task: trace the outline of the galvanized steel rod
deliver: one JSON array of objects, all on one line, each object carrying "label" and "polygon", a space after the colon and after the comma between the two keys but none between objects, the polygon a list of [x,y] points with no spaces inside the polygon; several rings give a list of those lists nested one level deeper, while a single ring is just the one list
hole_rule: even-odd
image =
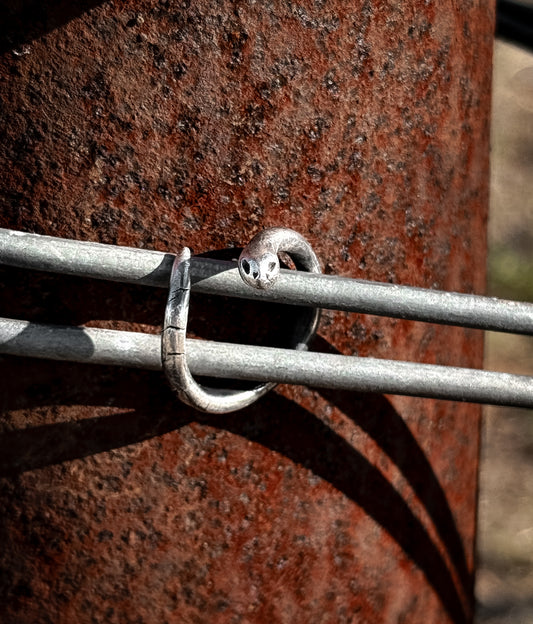
[{"label": "galvanized steel rod", "polygon": [[[395,394],[481,403],[526,407],[533,407],[533,378],[503,373],[417,363],[356,357],[193,340],[187,340],[189,366],[193,374],[233,379],[286,383],[355,391]],[[80,328],[35,324],[20,320],[0,319],[0,353],[11,355],[161,370],[161,337],[156,335],[90,328]]]},{"label": "galvanized steel rod", "polygon": [[[503,332],[533,335],[533,303],[508,301],[476,295],[449,292],[326,275],[311,274],[294,271],[283,271],[283,276],[272,289],[263,291],[249,288],[240,277],[235,263],[198,257],[194,257],[191,264],[192,287],[195,292],[354,312]],[[86,277],[161,287],[167,287],[174,255],[163,252],[64,239],[0,229],[0,264]]]}]

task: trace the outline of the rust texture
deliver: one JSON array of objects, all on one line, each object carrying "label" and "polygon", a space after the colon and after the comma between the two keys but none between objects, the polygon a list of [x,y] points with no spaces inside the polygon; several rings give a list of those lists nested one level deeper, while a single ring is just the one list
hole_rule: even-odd
[{"label": "rust texture", "polygon": [[[308,236],[328,273],[466,292],[483,291],[488,168],[488,124],[493,13],[492,2],[337,0],[204,1],[19,2],[7,9],[0,51],[0,225],[40,233],[171,251],[186,243],[197,253],[239,247],[263,226],[288,225]],[[231,416],[208,417],[179,404],[159,373],[5,358],[1,359],[0,482],[0,620],[10,623],[241,623],[469,622],[472,616],[479,408],[457,403],[281,387],[253,407]],[[0,315],[30,320],[159,331],[162,320],[165,292],[6,269],[1,270]],[[314,349],[463,366],[482,365],[482,335],[476,331],[329,312],[324,314]],[[193,331],[203,336],[282,344],[286,310],[274,309],[279,321],[260,334],[253,304],[195,297]]]}]

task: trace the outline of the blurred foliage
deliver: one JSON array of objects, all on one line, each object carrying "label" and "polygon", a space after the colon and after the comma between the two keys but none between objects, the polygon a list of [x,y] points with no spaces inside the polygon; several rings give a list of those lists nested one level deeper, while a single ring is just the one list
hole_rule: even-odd
[{"label": "blurred foliage", "polygon": [[490,295],[521,301],[533,301],[533,249],[529,254],[508,246],[495,246],[490,251],[488,261],[488,291]]}]

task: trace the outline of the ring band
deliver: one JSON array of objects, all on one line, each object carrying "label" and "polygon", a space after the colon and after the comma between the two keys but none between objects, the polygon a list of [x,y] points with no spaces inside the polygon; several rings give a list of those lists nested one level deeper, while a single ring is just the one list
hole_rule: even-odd
[{"label": "ring band", "polygon": [[[197,384],[188,367],[186,356],[186,334],[188,318],[191,285],[190,270],[191,254],[189,248],[183,248],[176,256],[171,270],[169,294],[166,307],[162,336],[162,365],[170,384],[183,402],[200,411],[221,414],[236,411],[252,404],[277,385],[273,382],[263,383],[249,390],[238,390],[211,388]],[[294,343],[297,350],[305,350],[316,328],[318,317],[318,310],[305,308],[297,327]]]}]

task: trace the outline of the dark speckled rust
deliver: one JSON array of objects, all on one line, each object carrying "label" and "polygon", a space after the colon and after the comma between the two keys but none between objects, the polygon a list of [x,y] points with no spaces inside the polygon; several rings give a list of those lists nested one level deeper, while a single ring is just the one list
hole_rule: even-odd
[{"label": "dark speckled rust", "polygon": [[[493,8],[491,2],[266,1],[40,2],[18,0],[7,8],[0,49],[0,225],[40,233],[171,251],[186,243],[199,253],[243,245],[258,229],[273,225],[291,226],[310,238],[328,273],[468,292],[483,291],[488,167],[488,125]],[[465,404],[282,387],[248,410],[224,417],[203,416],[177,403],[160,373],[4,358],[1,362],[0,493],[0,620],[9,624],[134,623],[467,623],[472,617],[479,409]],[[157,331],[162,321],[164,292],[2,269],[0,315],[41,321]],[[475,331],[329,312],[324,314],[315,349],[464,366],[481,366],[482,336]],[[257,306],[195,298],[194,331],[204,336],[281,343],[284,318],[260,333]]]}]

